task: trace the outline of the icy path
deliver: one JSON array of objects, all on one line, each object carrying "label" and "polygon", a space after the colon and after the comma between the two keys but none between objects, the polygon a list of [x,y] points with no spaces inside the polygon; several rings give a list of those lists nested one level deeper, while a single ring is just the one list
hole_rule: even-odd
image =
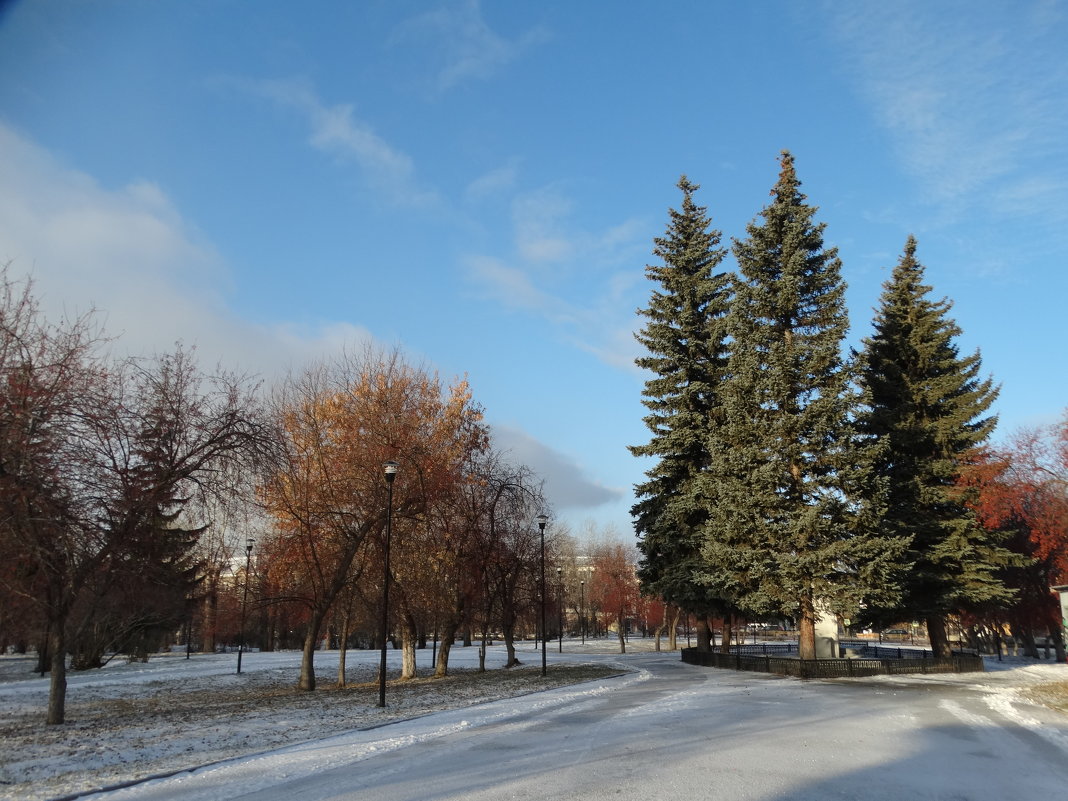
[{"label": "icy path", "polygon": [[[926,680],[892,679],[809,682],[681,665],[677,654],[636,654],[624,658],[641,673],[428,717],[305,745],[97,796],[98,801],[243,798],[271,801],[365,799],[376,801],[498,801],[502,799],[713,799],[761,801],[815,799],[967,799],[971,801],[1060,797],[1068,779],[1068,718],[1016,699],[999,675],[964,675]],[[1045,678],[1063,677],[1064,668],[1052,666]]]}]

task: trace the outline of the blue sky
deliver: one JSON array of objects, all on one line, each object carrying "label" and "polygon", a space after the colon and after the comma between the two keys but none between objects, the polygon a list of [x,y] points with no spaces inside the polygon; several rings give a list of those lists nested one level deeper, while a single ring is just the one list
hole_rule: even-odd
[{"label": "blue sky", "polygon": [[501,445],[545,475],[558,518],[580,529],[590,520],[629,536],[629,508],[644,467],[625,448],[646,441],[634,329],[652,288],[643,273],[686,173],[725,239],[739,236],[768,201],[781,149],[792,150],[805,191],[843,259],[855,342],[867,334],[881,287],[911,232],[936,295],[953,299],[964,352],[981,348],[985,370],[1002,384],[1000,437],[1020,426],[1053,422],[1068,404],[1064,311],[1068,288],[1068,2],[639,3],[635,2],[259,2],[231,0],[26,0],[0,4],[0,255],[15,274],[32,273],[49,313],[99,308],[124,349],[145,353],[194,342],[203,357],[272,377],[367,339],[402,350],[448,377],[467,374]]}]

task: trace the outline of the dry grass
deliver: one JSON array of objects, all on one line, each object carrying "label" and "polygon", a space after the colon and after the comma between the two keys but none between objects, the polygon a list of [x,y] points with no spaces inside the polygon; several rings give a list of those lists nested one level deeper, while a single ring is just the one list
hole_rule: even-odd
[{"label": "dry grass", "polygon": [[1068,681],[1036,685],[1023,691],[1024,697],[1050,708],[1063,712],[1068,713]]},{"label": "dry grass", "polygon": [[292,670],[265,670],[236,676],[215,676],[183,681],[163,681],[80,689],[68,699],[66,725],[49,727],[43,723],[43,702],[0,709],[0,799],[44,799],[179,770],[445,710],[460,708],[619,674],[619,667],[578,664],[550,666],[544,678],[538,666],[488,670],[456,669],[443,678],[434,678],[427,669],[410,681],[388,681],[386,709],[378,708],[377,670],[359,665],[345,689],[321,680],[315,693],[295,689]]}]

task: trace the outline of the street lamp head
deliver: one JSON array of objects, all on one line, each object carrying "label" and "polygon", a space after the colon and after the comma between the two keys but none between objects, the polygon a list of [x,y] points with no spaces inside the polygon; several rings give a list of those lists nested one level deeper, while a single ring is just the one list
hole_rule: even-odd
[{"label": "street lamp head", "polygon": [[543,514],[539,514],[536,518],[539,529],[543,531],[549,519],[547,515]]},{"label": "street lamp head", "polygon": [[246,548],[245,548],[247,556],[250,555],[253,549],[254,544],[255,540],[253,538],[249,537],[247,540]]},{"label": "street lamp head", "polygon": [[399,463],[392,461],[385,461],[383,464],[383,468],[387,484],[392,484],[399,469]]}]

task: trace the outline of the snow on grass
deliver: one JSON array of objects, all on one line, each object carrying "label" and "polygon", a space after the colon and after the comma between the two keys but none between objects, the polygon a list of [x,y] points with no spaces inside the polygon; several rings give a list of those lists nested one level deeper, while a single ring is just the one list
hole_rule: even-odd
[{"label": "snow on grass", "polygon": [[[454,649],[448,677],[436,680],[425,667],[414,680],[387,682],[387,707],[378,708],[377,652],[349,652],[346,689],[336,687],[337,653],[317,653],[316,670],[319,687],[315,692],[298,691],[299,653],[246,654],[241,675],[235,675],[235,655],[160,655],[147,663],[113,664],[102,670],[70,675],[64,726],[44,725],[49,682],[34,675],[31,657],[0,657],[0,799],[46,799],[199,766],[448,709],[461,708],[619,673],[619,666],[552,665],[543,679],[539,666],[503,670],[503,651],[490,651],[486,673],[478,673],[473,649]],[[397,676],[400,668],[391,663],[388,676]],[[525,662],[536,661],[528,654],[522,655]]]},{"label": "snow on grass", "polygon": [[[521,646],[522,667],[504,670],[505,651],[497,645],[487,651],[487,673],[477,672],[477,648],[453,648],[449,675],[445,680],[432,679],[426,666],[412,682],[389,681],[386,709],[378,708],[377,652],[348,652],[347,688],[336,687],[337,652],[316,653],[318,690],[312,693],[295,690],[301,654],[293,652],[245,654],[242,675],[235,674],[236,655],[159,655],[144,663],[113,662],[103,669],[69,675],[66,725],[49,727],[44,724],[49,680],[34,675],[32,657],[0,656],[0,799],[39,801],[205,766],[194,775],[238,778],[245,789],[267,780],[265,770],[271,766],[272,779],[318,769],[337,760],[351,760],[513,715],[518,709],[550,709],[563,702],[573,707],[599,694],[646,677],[639,667],[653,641],[631,641],[626,658],[618,655],[615,641],[567,642],[562,656],[551,646],[548,677],[540,677],[540,653],[528,643]],[[990,709],[1041,735],[1038,718],[1011,705],[1020,698],[1058,708],[1055,699],[1068,703],[1067,666],[1017,657],[987,661],[988,673],[887,676],[833,680],[887,687],[915,684],[950,684],[986,692]],[[818,693],[822,683],[783,679],[780,691]],[[672,703],[687,703],[690,690],[660,701],[657,713],[665,713]],[[389,652],[389,677],[399,675],[399,653]],[[601,678],[596,682],[535,696],[531,693]],[[190,791],[194,774],[183,774],[173,781]],[[626,679],[604,679],[628,669],[638,671]],[[419,661],[429,663],[429,652],[419,651]],[[977,718],[966,725],[994,725]],[[1051,743],[1068,750],[1068,742]]]}]

